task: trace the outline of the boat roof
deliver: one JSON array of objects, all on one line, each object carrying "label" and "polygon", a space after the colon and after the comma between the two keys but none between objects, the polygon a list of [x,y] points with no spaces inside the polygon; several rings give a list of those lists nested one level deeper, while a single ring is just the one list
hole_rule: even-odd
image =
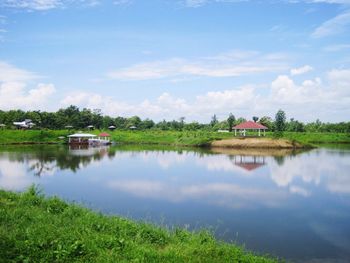
[{"label": "boat roof", "polygon": [[95,137],[97,136],[93,134],[81,133],[77,133],[75,134],[70,135],[67,137],[74,138],[84,138]]}]

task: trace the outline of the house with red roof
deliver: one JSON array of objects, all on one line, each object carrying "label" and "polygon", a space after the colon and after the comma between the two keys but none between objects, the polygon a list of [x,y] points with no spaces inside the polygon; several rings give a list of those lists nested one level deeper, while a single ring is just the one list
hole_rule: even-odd
[{"label": "house with red roof", "polygon": [[241,135],[246,136],[246,131],[248,130],[258,131],[258,136],[261,136],[261,131],[263,131],[263,136],[265,136],[265,132],[268,128],[265,126],[259,123],[251,121],[247,121],[233,127],[233,129],[235,132],[235,136],[237,136],[237,130]]}]

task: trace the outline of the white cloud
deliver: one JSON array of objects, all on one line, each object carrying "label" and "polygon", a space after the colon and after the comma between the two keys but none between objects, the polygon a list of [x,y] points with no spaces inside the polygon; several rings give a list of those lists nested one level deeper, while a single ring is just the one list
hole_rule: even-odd
[{"label": "white cloud", "polygon": [[184,0],[184,5],[188,7],[200,7],[206,4],[213,3],[231,3],[248,2],[252,0]]},{"label": "white cloud", "polygon": [[113,4],[118,5],[129,5],[134,1],[132,0],[115,0],[113,3]]},{"label": "white cloud", "polygon": [[30,81],[38,78],[40,77],[36,74],[32,72],[18,68],[8,63],[0,61],[0,82],[19,82]]},{"label": "white cloud", "polygon": [[55,88],[53,84],[38,84],[36,88],[31,89],[27,91],[25,83],[13,82],[7,82],[0,85],[0,108],[5,110],[16,109],[29,109],[33,110],[42,109],[46,109],[49,104],[48,101],[51,95],[55,93]]},{"label": "white cloud", "polygon": [[313,70],[313,68],[311,66],[307,65],[304,66],[299,68],[295,68],[291,69],[290,73],[292,76],[297,75],[299,75],[304,74]]},{"label": "white cloud", "polygon": [[36,85],[36,87],[28,90],[26,88],[29,83],[41,77],[36,74],[23,69],[18,68],[12,65],[5,62],[0,62],[0,109],[33,109],[44,108],[48,105],[47,101],[51,95],[55,92],[55,88],[53,84],[45,84],[41,83]]},{"label": "white cloud", "polygon": [[61,101],[62,106],[77,105],[81,107],[96,108],[101,108],[105,114],[127,116],[138,115],[144,117],[148,117],[156,120],[178,118],[182,116],[186,116],[187,120],[203,120],[203,117],[208,118],[215,112],[218,116],[222,115],[226,116],[228,109],[238,112],[244,111],[244,108],[248,105],[252,105],[255,100],[256,96],[254,92],[254,87],[245,86],[236,89],[214,92],[209,92],[197,96],[194,101],[190,102],[182,98],[177,98],[172,96],[168,93],[161,94],[156,100],[152,102],[147,99],[137,104],[131,104],[124,102],[115,100],[111,97],[106,97],[96,94],[83,92],[70,94]]},{"label": "white cloud", "polygon": [[334,52],[341,51],[345,49],[350,49],[350,44],[339,44],[335,45],[331,45],[324,48],[325,51],[330,52]]},{"label": "white cloud", "polygon": [[[170,119],[176,119],[184,115],[187,121],[195,120],[202,121],[208,121],[214,113],[221,118],[226,118],[229,112],[233,112],[238,116],[243,116],[247,118],[256,114],[273,116],[277,109],[282,108],[293,117],[303,121],[310,121],[319,118],[325,121],[344,121],[350,112],[350,88],[350,69],[334,69],[325,74],[325,78],[306,79],[298,83],[291,77],[287,75],[280,75],[267,86],[248,85],[220,91],[212,91],[200,94],[193,98],[174,97],[170,93],[165,92],[155,99],[146,99],[137,103],[130,103],[116,100],[112,97],[102,96],[96,93],[78,92],[67,95],[61,102],[64,107],[73,104],[81,107],[96,108],[101,108],[105,114],[127,116],[138,115],[144,118],[147,117],[155,120]],[[262,86],[265,92],[260,92]]]},{"label": "white cloud", "polygon": [[99,5],[101,3],[100,0],[5,0],[0,3],[0,7],[14,8],[19,9],[38,11],[42,11],[59,8],[63,8],[67,6],[73,5],[77,5],[82,6],[91,7]]},{"label": "white cloud", "polygon": [[322,25],[315,29],[311,36],[315,38],[320,38],[341,33],[343,33],[347,29],[350,24],[350,11],[347,11],[323,23]]},{"label": "white cloud", "polygon": [[251,74],[273,72],[277,72],[287,68],[286,63],[287,58],[282,54],[263,54],[253,51],[234,51],[210,57],[206,57],[189,60],[181,58],[174,58],[166,60],[148,62],[136,64],[128,67],[114,70],[106,74],[110,79],[125,80],[143,80],[169,78],[177,78],[182,76],[209,77],[234,77]]},{"label": "white cloud", "polygon": [[37,10],[47,10],[59,7],[63,4],[61,0],[6,0],[1,4],[3,7],[16,8],[24,9]]},{"label": "white cloud", "polygon": [[209,1],[205,0],[186,0],[185,3],[186,6],[189,7],[199,7],[203,5]]}]

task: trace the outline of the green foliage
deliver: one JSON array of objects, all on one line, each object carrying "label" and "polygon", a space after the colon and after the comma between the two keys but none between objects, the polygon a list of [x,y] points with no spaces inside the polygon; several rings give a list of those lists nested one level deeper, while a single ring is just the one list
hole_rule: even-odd
[{"label": "green foliage", "polygon": [[270,130],[273,130],[273,120],[270,118],[272,117],[264,116],[262,117],[261,117],[259,122]]},{"label": "green foliage", "polygon": [[210,124],[210,126],[214,127],[218,122],[218,120],[215,114],[212,116],[212,118]]},{"label": "green foliage", "polygon": [[148,224],[134,222],[124,218],[101,215],[73,204],[67,204],[56,197],[45,198],[33,187],[29,190],[21,194],[0,190],[0,262],[7,262],[243,262],[278,262],[277,259],[255,255],[233,244],[224,243],[216,240],[211,233],[204,231],[193,233],[183,229],[167,230]]},{"label": "green foliage", "polygon": [[236,120],[235,116],[231,113],[230,113],[228,118],[227,121],[229,128],[230,133],[232,130],[232,128]]},{"label": "green foliage", "polygon": [[[219,129],[228,129],[231,131],[232,127],[247,120],[241,117],[237,119],[231,112],[226,120],[219,121],[216,115],[214,114],[209,124],[196,122],[185,123],[185,117],[170,121],[164,120],[157,123],[150,119],[146,119],[142,120],[139,116],[134,116],[127,118],[119,116],[111,116],[103,115],[100,109],[90,109],[84,108],[81,110],[77,107],[73,105],[66,108],[60,109],[56,112],[29,111],[25,112],[21,110],[0,111],[0,124],[5,124],[7,129],[15,129],[12,122],[19,121],[26,119],[31,119],[36,125],[33,129],[45,129],[56,130],[65,129],[66,126],[73,126],[73,130],[84,130],[88,125],[92,125],[96,128],[106,130],[111,125],[115,126],[117,130],[129,130],[131,126],[135,126],[139,130],[146,130],[181,131],[188,130],[195,131],[215,131]],[[266,116],[260,118],[260,123],[272,130],[279,132],[285,131],[305,132],[325,132],[350,133],[350,122],[330,123],[324,123],[319,120],[305,124],[293,119],[286,123],[285,114],[281,109],[276,115],[277,118],[275,123],[270,117]],[[258,117],[254,116],[253,120],[258,122]]]},{"label": "green foliage", "polygon": [[286,116],[284,111],[280,109],[276,114],[275,117],[275,121],[274,125],[275,129],[275,133],[274,136],[277,137],[281,137],[283,134],[284,129],[285,131],[286,125]]}]

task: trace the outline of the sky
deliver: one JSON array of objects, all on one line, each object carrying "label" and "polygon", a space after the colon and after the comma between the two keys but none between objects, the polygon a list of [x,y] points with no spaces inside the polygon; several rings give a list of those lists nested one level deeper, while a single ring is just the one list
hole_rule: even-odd
[{"label": "sky", "polygon": [[229,114],[250,119],[254,116],[274,116],[279,109],[285,110],[287,117],[307,122],[319,119],[326,122],[349,121],[350,111],[350,0],[139,0],[0,0],[0,110],[15,109],[53,111],[72,105],[82,108],[99,109],[106,115],[130,117],[136,115],[158,121],[183,118],[187,121],[209,122],[214,113],[220,121],[226,119]]}]

